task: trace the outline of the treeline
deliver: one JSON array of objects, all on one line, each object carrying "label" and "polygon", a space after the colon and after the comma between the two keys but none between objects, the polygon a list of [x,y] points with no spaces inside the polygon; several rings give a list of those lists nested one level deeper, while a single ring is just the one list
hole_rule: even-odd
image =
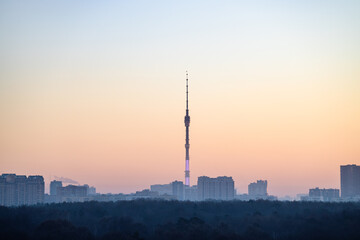
[{"label": "treeline", "polygon": [[240,201],[222,202],[192,202],[136,200],[136,201],[102,202],[70,203],[30,206],[12,208],[0,207],[0,239],[64,239],[68,240],[75,239],[103,240],[112,239],[151,239],[161,240],[169,239],[173,240],[182,239],[215,239],[219,240],[234,239],[245,240],[280,239],[317,239],[360,239],[360,203],[335,203],[301,202],[254,201],[244,202]]}]

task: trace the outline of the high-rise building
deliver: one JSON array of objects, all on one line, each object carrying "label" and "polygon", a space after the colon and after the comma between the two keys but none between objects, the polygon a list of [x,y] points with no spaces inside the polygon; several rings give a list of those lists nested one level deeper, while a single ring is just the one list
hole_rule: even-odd
[{"label": "high-rise building", "polygon": [[183,182],[179,181],[175,181],[171,183],[172,187],[172,195],[178,200],[184,200],[184,186]]},{"label": "high-rise building", "polygon": [[233,200],[235,195],[234,182],[232,178],[233,177],[228,177],[224,176],[222,177],[212,178],[205,176],[201,176],[203,177],[198,177],[198,182],[197,186],[198,198],[196,198],[200,201],[207,200]]},{"label": "high-rise building", "polygon": [[[16,205],[20,206],[22,205],[31,204],[33,203],[29,203],[27,199],[28,191],[27,186],[28,182],[28,178],[24,175],[16,175],[15,179],[17,187],[16,185],[17,204]],[[43,193],[38,193],[41,195],[43,195]],[[38,202],[43,202],[43,200],[42,200]],[[37,203],[36,201],[35,204]]]},{"label": "high-rise building", "polygon": [[15,206],[28,205],[40,203],[44,203],[44,180],[42,176],[31,176],[27,177],[23,175],[9,174],[2,174],[0,177],[0,205],[7,206]]},{"label": "high-rise building", "polygon": [[251,183],[248,186],[248,195],[251,196],[257,196],[261,197],[269,195],[267,193],[267,180],[257,180],[257,182]]},{"label": "high-rise building", "polygon": [[341,184],[341,197],[343,198],[347,198],[360,197],[360,167],[354,164],[352,165],[344,165],[340,166]]},{"label": "high-rise building", "polygon": [[17,194],[17,190],[16,175],[14,174],[2,174],[1,177],[1,183],[0,188],[1,186],[2,190],[0,190],[1,195],[0,198],[1,200],[0,205],[7,206],[17,206],[18,204]]},{"label": "high-rise building", "polygon": [[44,180],[42,176],[29,176],[27,180],[26,189],[27,194],[26,204],[33,205],[31,204],[43,203],[44,201],[44,195],[45,187]]},{"label": "high-rise building", "polygon": [[56,196],[57,194],[57,189],[62,187],[62,181],[58,181],[54,180],[55,181],[51,181],[50,186],[50,195],[52,195]]}]

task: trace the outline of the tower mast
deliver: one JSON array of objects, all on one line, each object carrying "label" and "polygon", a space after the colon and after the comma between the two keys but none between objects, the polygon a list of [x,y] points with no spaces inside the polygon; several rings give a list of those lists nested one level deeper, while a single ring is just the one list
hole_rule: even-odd
[{"label": "tower mast", "polygon": [[185,159],[185,186],[191,187],[190,186],[190,179],[189,160],[189,146],[190,148],[189,139],[189,133],[190,119],[188,105],[188,74],[186,71],[186,113],[184,121],[186,129],[186,133],[185,148],[186,152]]}]

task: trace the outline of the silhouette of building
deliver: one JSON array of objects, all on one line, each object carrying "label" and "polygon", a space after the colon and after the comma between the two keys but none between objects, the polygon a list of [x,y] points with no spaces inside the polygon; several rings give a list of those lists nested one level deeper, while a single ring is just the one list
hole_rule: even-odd
[{"label": "silhouette of building", "polygon": [[320,189],[317,187],[318,188],[310,189],[309,190],[309,196],[308,200],[313,201],[335,201],[339,200],[340,195],[339,194],[339,189]]},{"label": "silhouette of building", "polygon": [[77,197],[75,198],[82,197],[86,197],[87,195],[87,188],[88,187],[84,186],[68,185],[68,186],[57,188],[57,194],[62,197]]},{"label": "silhouette of building", "polygon": [[[133,194],[129,194],[125,195],[125,200],[145,199],[150,199],[167,200],[175,200],[175,198],[173,195],[169,194],[164,194],[160,195],[157,191],[152,191],[148,189],[145,189],[141,191],[135,191],[137,192]],[[172,185],[170,184],[169,184],[170,186]]]},{"label": "silhouette of building", "polygon": [[[7,206],[17,206],[18,204],[18,196],[17,191],[18,191],[17,187],[16,175],[14,174],[2,174],[0,180],[0,205]],[[22,200],[19,201],[25,201],[25,197],[24,195]]]},{"label": "silhouette of building", "polygon": [[150,190],[153,192],[158,192],[159,195],[163,195],[167,194],[168,195],[172,195],[172,184],[155,184],[150,186]]},{"label": "silhouette of building", "polygon": [[[28,187],[28,178],[24,175],[16,175],[15,178],[15,185],[13,185],[16,192],[16,195],[14,205],[29,205],[30,203],[28,202],[29,198],[28,196],[30,193],[29,194],[30,189]],[[35,204],[39,202],[43,202],[40,200],[39,201],[34,203]]]},{"label": "silhouette of building", "polygon": [[184,200],[184,186],[183,182],[179,181],[175,181],[171,183],[172,185],[172,195],[178,200]]},{"label": "silhouette of building", "polygon": [[[88,201],[89,199],[87,196],[87,187],[85,186],[68,185],[66,186],[57,188],[57,196],[56,194],[55,202],[81,202]],[[54,199],[52,199],[50,200],[54,200]]]},{"label": "silhouette of building", "polygon": [[9,174],[2,174],[0,177],[0,205],[5,206],[13,206],[30,205],[44,202],[44,180],[42,176],[31,176],[27,177],[23,175]]},{"label": "silhouette of building", "polygon": [[26,200],[26,204],[30,205],[44,202],[44,188],[45,188],[44,184],[44,180],[42,176],[29,176],[27,180],[26,187],[26,196],[27,196]]},{"label": "silhouette of building", "polygon": [[96,188],[92,186],[88,187],[87,191],[87,195],[95,195],[96,193]]},{"label": "silhouette of building", "polygon": [[50,195],[56,196],[57,194],[57,189],[62,187],[62,181],[58,181],[54,180],[55,181],[51,181],[50,186]]},{"label": "silhouette of building", "polygon": [[194,201],[198,201],[198,190],[197,185],[194,185],[190,187],[183,186],[185,187],[185,200]]},{"label": "silhouette of building", "polygon": [[[190,146],[189,141],[189,132],[190,120],[188,104],[188,74],[186,71],[186,114],[184,120],[185,125],[186,129],[185,149],[186,150],[185,157],[185,184],[186,188],[189,188],[190,186],[190,176],[189,157],[189,150]],[[188,192],[187,190],[186,194]]]},{"label": "silhouette of building", "polygon": [[268,195],[267,190],[267,180],[257,180],[257,182],[251,183],[248,186],[248,195],[251,197],[256,196],[261,197],[266,196]]},{"label": "silhouette of building", "polygon": [[198,177],[197,192],[197,200],[201,201],[206,200],[233,200],[235,195],[234,182],[232,178],[233,177],[228,177],[224,176],[222,177],[212,178],[205,176],[201,176],[203,177]]},{"label": "silhouette of building", "polygon": [[[50,184],[50,195],[45,195],[46,204],[47,203],[72,202],[81,202],[93,200],[97,200],[97,198],[95,198],[96,194],[96,189],[95,187],[91,187],[87,184],[81,186],[73,185],[62,186],[62,182],[60,181],[52,181]],[[102,201],[108,197],[104,195],[103,196],[98,198]],[[113,199],[115,198],[110,198]]]},{"label": "silhouette of building", "polygon": [[158,192],[154,192],[148,189],[145,189],[140,191],[135,191],[137,192],[133,195],[139,197],[154,198],[159,197],[159,193]]},{"label": "silhouette of building", "polygon": [[341,197],[344,198],[349,198],[360,197],[360,167],[354,164],[352,165],[343,165],[340,167],[341,183]]}]

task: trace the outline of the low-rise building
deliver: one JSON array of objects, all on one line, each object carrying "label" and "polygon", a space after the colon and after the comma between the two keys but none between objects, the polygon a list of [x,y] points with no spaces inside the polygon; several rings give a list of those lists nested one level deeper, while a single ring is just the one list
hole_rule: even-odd
[{"label": "low-rise building", "polygon": [[[317,187],[318,188],[309,189],[309,195],[307,200],[312,201],[338,201],[340,198],[339,189],[321,189]],[[303,198],[303,200],[305,199],[307,198]]]},{"label": "low-rise building", "polygon": [[150,186],[150,190],[153,192],[158,192],[159,195],[165,195],[163,194],[172,195],[172,184],[155,184]]}]

